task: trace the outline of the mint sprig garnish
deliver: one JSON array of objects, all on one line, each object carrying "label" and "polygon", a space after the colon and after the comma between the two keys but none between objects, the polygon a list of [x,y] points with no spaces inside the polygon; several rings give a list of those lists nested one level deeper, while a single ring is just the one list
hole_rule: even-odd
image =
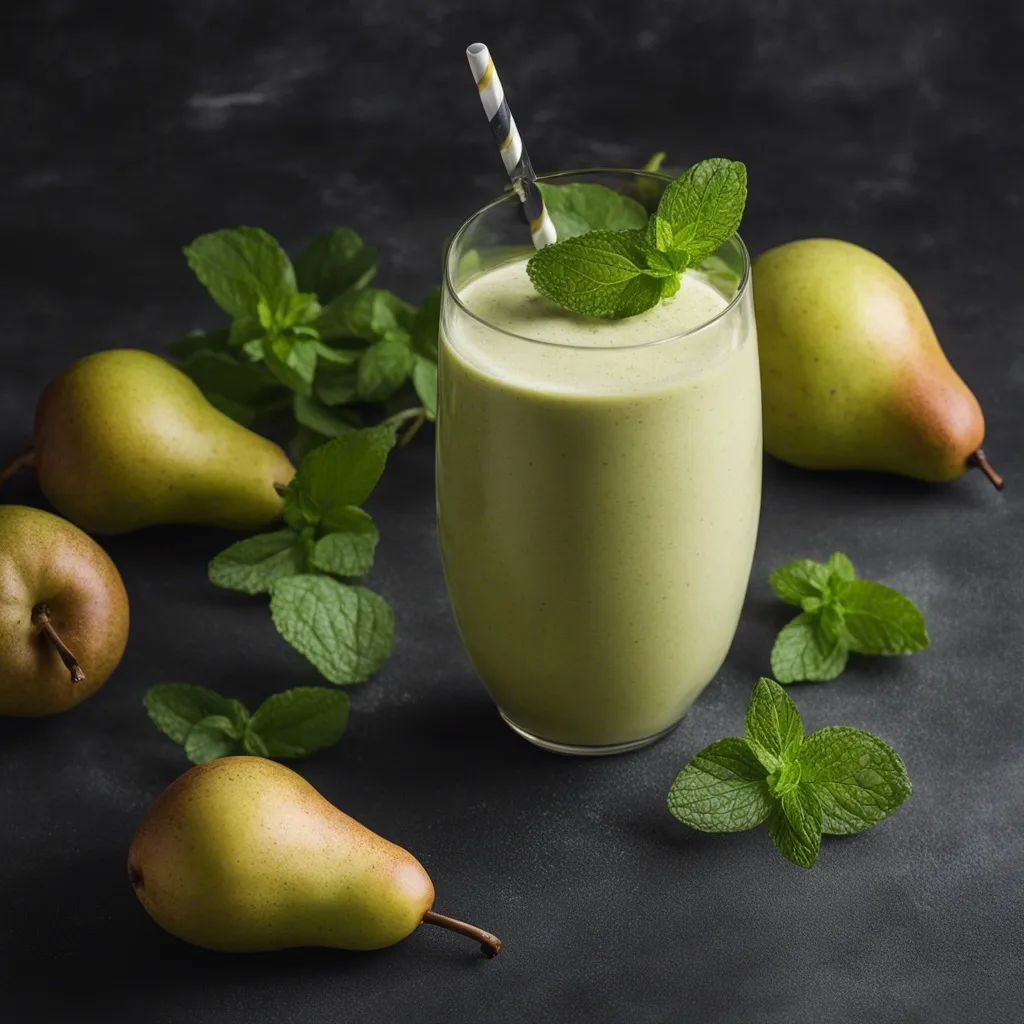
[{"label": "mint sprig garnish", "polygon": [[[704,161],[691,167],[667,187],[656,210],[646,222],[633,224],[626,230],[605,230],[611,205],[597,212],[602,229],[577,233],[587,213],[580,200],[567,227],[568,237],[560,233],[560,241],[542,249],[530,259],[526,269],[538,293],[576,314],[617,319],[641,313],[677,292],[682,272],[700,265],[734,234],[739,225],[746,200],[746,170],[744,164],[719,158]],[[557,212],[564,219],[569,200],[555,199]],[[624,208],[615,206],[616,216],[621,216]],[[545,200],[554,189],[550,185],[545,191]]]},{"label": "mint sprig garnish", "polygon": [[668,809],[680,821],[700,831],[718,833],[743,831],[767,822],[769,835],[776,848],[793,863],[809,869],[817,861],[822,834],[845,835],[867,830],[895,811],[913,792],[902,759],[875,734],[849,727],[825,727],[804,738],[802,721],[795,704],[778,683],[762,677],[755,686],[746,711],[745,736],[720,739],[699,752],[679,773],[668,794]]},{"label": "mint sprig garnish", "polygon": [[214,405],[246,426],[268,414],[291,413],[299,429],[291,449],[298,459],[314,446],[371,422],[407,411],[408,437],[424,421],[433,419],[436,409],[436,373],[439,302],[436,290],[427,297],[419,310],[387,290],[368,287],[377,269],[377,252],[348,227],[318,236],[293,262],[275,238],[261,229],[242,226],[201,235],[184,249],[187,261],[219,307],[231,317],[229,325],[207,332],[193,332],[168,347]]},{"label": "mint sprig garnish", "polygon": [[385,425],[351,432],[314,449],[303,460],[283,496],[285,528],[240,540],[215,557],[209,565],[209,578],[215,584],[247,594],[269,593],[272,619],[282,637],[311,661],[326,679],[339,685],[365,681],[381,666],[390,653],[394,638],[394,617],[386,600],[358,582],[372,567],[379,535],[370,515],[360,507],[371,494],[383,472],[388,455],[395,442],[395,428]]},{"label": "mint sprig garnish", "polygon": [[181,684],[167,684],[151,687],[144,696],[143,703],[151,719],[160,731],[183,746],[187,757],[198,765],[219,757],[242,753],[277,759],[301,758],[338,742],[347,727],[350,701],[344,692],[321,687],[298,687],[270,696],[251,715],[239,701],[225,698],[204,687]]},{"label": "mint sprig garnish", "polygon": [[773,674],[780,683],[832,680],[844,671],[850,653],[869,655],[899,655],[912,653],[928,648],[929,640],[923,616],[911,600],[893,589],[875,582],[856,578],[852,562],[843,553],[834,553],[826,564],[800,559],[775,570],[769,578],[772,588],[783,601],[801,608],[802,612],[781,630],[770,654]]}]

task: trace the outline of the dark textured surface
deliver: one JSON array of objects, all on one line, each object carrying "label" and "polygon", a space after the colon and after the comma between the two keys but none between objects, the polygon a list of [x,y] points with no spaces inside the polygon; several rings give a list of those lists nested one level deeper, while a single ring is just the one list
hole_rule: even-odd
[{"label": "dark textured surface", "polygon": [[[207,585],[203,563],[226,543],[215,531],[159,529],[109,542],[133,600],[133,632],[124,665],[104,690],[72,714],[45,721],[0,721],[0,947],[4,1019],[168,1022],[337,1021],[925,1022],[1018,1021],[1024,992],[1024,703],[1021,699],[1024,475],[1024,291],[1019,287],[1023,152],[1019,5],[1003,2],[695,2],[497,3],[154,2],[129,6],[38,0],[6,15],[3,72],[4,369],[0,381],[0,448],[12,454],[27,442],[35,396],[53,372],[75,357],[112,344],[159,348],[180,330],[206,323],[212,310],[178,252],[199,231],[258,222],[293,247],[330,225],[351,224],[383,249],[382,281],[415,299],[433,283],[445,232],[500,187],[502,177],[460,50],[477,36],[490,42],[538,168],[637,163],[660,147],[678,164],[718,153],[748,162],[753,193],[743,231],[754,252],[790,238],[828,233],[870,246],[901,268],[921,294],[945,346],[988,412],[988,451],[1011,482],[1001,496],[976,475],[942,488],[885,478],[801,473],[768,460],[760,541],[748,602],[728,664],[670,740],[637,755],[594,762],[566,761],[529,748],[500,723],[463,658],[449,614],[435,545],[430,440],[396,456],[372,505],[383,536],[374,582],[396,606],[400,643],[380,677],[355,691],[350,735],[300,768],[333,802],[420,856],[438,885],[438,908],[493,928],[507,943],[499,960],[484,962],[472,944],[431,928],[378,955],[309,950],[245,958],[211,955],[174,941],[148,921],[125,880],[124,858],[133,829],[156,794],[187,766],[180,750],[153,730],[138,702],[152,682],[200,682],[249,700],[318,677],[274,632],[264,605]],[[895,818],[860,838],[825,841],[819,866],[808,874],[780,860],[763,833],[704,837],[673,822],[663,796],[677,769],[705,742],[740,729],[746,697],[788,612],[767,594],[767,570],[793,557],[836,550],[920,602],[935,644],[914,659],[857,661],[839,682],[793,690],[810,729],[831,722],[875,729],[906,757],[916,793]],[[4,498],[37,503],[40,495],[23,479]]]}]

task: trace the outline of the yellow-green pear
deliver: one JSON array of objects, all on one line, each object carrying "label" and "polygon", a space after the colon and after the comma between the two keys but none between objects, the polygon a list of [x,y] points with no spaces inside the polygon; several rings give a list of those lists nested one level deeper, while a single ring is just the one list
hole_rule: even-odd
[{"label": "yellow-green pear", "polygon": [[0,715],[35,716],[58,713],[78,704],[100,688],[117,666],[125,650],[129,626],[129,606],[122,579],[110,558],[90,537],[67,521],[36,508],[0,505]]},{"label": "yellow-green pear", "polygon": [[131,844],[127,869],[132,886],[151,917],[167,931],[192,944],[218,951],[245,952],[318,945],[353,950],[379,949],[401,941],[422,923],[438,924],[475,938],[489,955],[497,954],[501,943],[487,932],[432,912],[434,889],[427,872],[411,854],[372,832],[332,805],[297,773],[275,762],[257,757],[236,756],[214,760],[191,769],[164,791],[147,814]]},{"label": "yellow-green pear", "polygon": [[88,356],[61,373],[43,392],[36,413],[34,459],[40,486],[57,511],[90,533],[116,534],[155,524],[185,523],[254,531],[278,519],[283,505],[277,488],[287,485],[295,471],[281,447],[239,425],[210,404],[190,378],[162,358],[141,350],[111,350]]},{"label": "yellow-green pear", "polygon": [[857,245],[833,239],[814,238],[787,243],[762,254],[753,262],[753,277],[762,384],[765,448],[774,456],[804,468],[882,470],[934,482],[959,478],[973,464],[981,467],[997,487],[1003,484],[980,450],[985,431],[983,415],[975,397],[949,363],[917,295],[900,274],[880,257]]}]

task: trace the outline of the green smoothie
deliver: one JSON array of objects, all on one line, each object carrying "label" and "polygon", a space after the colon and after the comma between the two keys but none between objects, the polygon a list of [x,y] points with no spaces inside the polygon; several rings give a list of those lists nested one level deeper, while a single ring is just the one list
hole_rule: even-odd
[{"label": "green smoothie", "polygon": [[639,744],[672,727],[717,672],[734,637],[750,571],[759,516],[762,448],[758,357],[749,288],[730,304],[700,272],[687,271],[677,295],[638,316],[613,321],[580,317],[554,306],[536,293],[519,258],[484,272],[460,287],[459,302],[447,304],[441,327],[437,481],[440,543],[452,606],[469,658],[508,722],[534,740],[556,747],[616,748]]}]

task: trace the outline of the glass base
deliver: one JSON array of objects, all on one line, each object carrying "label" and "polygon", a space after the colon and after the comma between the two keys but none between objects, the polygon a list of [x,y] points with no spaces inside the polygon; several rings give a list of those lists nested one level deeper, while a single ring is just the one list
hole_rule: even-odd
[{"label": "glass base", "polygon": [[562,743],[543,738],[519,726],[499,709],[502,718],[514,732],[534,745],[550,752],[568,756],[592,757],[619,754],[634,751],[653,744],[667,736],[677,728],[682,718],[665,729],[655,734],[635,740],[604,745],[578,745]]}]

